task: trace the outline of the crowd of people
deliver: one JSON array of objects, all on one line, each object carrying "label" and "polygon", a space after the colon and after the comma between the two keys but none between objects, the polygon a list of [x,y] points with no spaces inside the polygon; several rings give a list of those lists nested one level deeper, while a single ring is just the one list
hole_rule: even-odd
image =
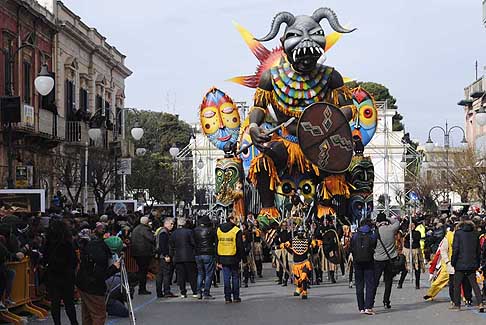
[{"label": "crowd of people", "polygon": [[394,277],[399,276],[397,289],[402,289],[407,273],[413,272],[415,280],[415,288],[420,289],[421,273],[425,273],[427,264],[430,276],[431,285],[424,297],[426,301],[433,300],[444,287],[449,285],[449,296],[451,304],[450,310],[460,310],[462,300],[467,306],[472,306],[472,291],[474,291],[478,312],[485,312],[485,307],[483,303],[485,286],[482,293],[478,282],[483,284],[484,280],[482,273],[486,270],[486,245],[484,245],[485,231],[485,220],[478,216],[465,215],[461,217],[444,215],[440,218],[426,218],[422,216],[414,217],[411,223],[405,217],[401,222],[395,218],[388,218],[380,212],[374,223],[371,219],[362,220],[360,226],[351,239],[350,254],[355,273],[356,291],[359,312],[373,316],[377,289],[383,273],[384,287],[383,304],[386,309],[391,308],[391,295]]},{"label": "crowd of people", "polygon": [[[106,215],[97,216],[66,213],[62,214],[53,213],[43,216],[7,216],[0,219],[0,312],[17,305],[12,299],[12,285],[16,276],[14,269],[9,267],[9,262],[23,261],[27,255],[35,274],[37,287],[45,288],[51,304],[51,311],[54,324],[61,324],[61,305],[63,304],[71,324],[78,324],[75,306],[76,301],[81,302],[82,324],[104,324],[107,314],[122,317],[129,317],[129,307],[127,303],[127,293],[133,296],[138,286],[138,295],[152,295],[146,286],[149,273],[155,274],[157,298],[187,298],[187,283],[194,298],[212,300],[211,287],[218,284],[222,272],[226,303],[240,302],[240,271],[244,269],[244,285],[248,288],[248,281],[254,282],[257,276],[262,277],[262,249],[258,237],[262,235],[255,226],[241,230],[236,219],[230,216],[227,222],[217,225],[207,216],[200,217],[195,226],[190,219],[136,214],[126,216]],[[134,259],[138,270],[128,276],[131,292],[123,292],[120,269],[124,250]],[[179,288],[177,296],[173,292],[174,277]],[[242,260],[245,266],[240,268]]]},{"label": "crowd of people", "polygon": [[[3,217],[0,222],[0,298],[0,311],[16,305],[12,298],[12,285],[16,275],[14,270],[8,267],[8,262],[23,261],[27,255],[34,271],[37,287],[45,287],[50,301],[54,324],[60,324],[62,303],[71,324],[78,324],[75,303],[80,301],[82,324],[104,324],[107,314],[122,317],[129,317],[128,295],[134,296],[137,286],[139,295],[156,295],[159,299],[188,298],[188,289],[193,299],[212,300],[211,288],[218,285],[222,276],[225,303],[241,303],[240,286],[247,287],[263,276],[263,261],[270,260],[275,269],[277,285],[287,286],[292,283],[296,286],[294,295],[307,300],[310,287],[324,282],[327,272],[327,283],[337,283],[339,274],[355,289],[360,313],[373,315],[377,290],[382,278],[384,283],[383,306],[387,309],[391,308],[391,298],[394,278],[398,278],[397,289],[402,289],[407,275],[414,276],[416,289],[420,289],[422,275],[428,269],[431,284],[423,300],[433,300],[448,284],[452,310],[460,310],[462,301],[472,306],[472,292],[476,297],[476,304],[480,311],[484,311],[483,300],[486,290],[478,285],[478,278],[486,268],[486,220],[478,216],[445,216],[434,218],[416,215],[410,225],[408,217],[400,219],[388,218],[380,212],[375,220],[364,219],[358,227],[342,225],[336,217],[328,217],[305,224],[286,219],[263,232],[257,220],[250,215],[242,221],[230,214],[225,222],[220,224],[204,215],[195,220],[179,217],[133,214],[118,217],[113,213],[102,215],[59,214],[53,213],[44,216],[14,215]],[[124,292],[120,271],[123,261],[122,257],[127,250],[136,263],[137,273],[128,275],[131,292]],[[150,292],[146,282],[150,272],[155,278],[155,293]]]}]

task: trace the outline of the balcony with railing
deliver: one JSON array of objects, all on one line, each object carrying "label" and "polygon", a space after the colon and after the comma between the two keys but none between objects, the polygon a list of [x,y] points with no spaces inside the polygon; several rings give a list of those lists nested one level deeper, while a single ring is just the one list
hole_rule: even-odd
[{"label": "balcony with railing", "polygon": [[482,76],[481,78],[475,81],[469,88],[469,96],[474,99],[480,98],[484,93],[483,79],[485,79]]},{"label": "balcony with railing", "polygon": [[88,129],[86,123],[81,121],[67,121],[65,125],[65,139],[66,143],[74,145],[85,145],[89,143]]}]

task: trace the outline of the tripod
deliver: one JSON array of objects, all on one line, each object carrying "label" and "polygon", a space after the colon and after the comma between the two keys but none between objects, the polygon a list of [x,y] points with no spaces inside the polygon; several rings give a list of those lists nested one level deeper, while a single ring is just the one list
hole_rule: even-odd
[{"label": "tripod", "polygon": [[129,311],[130,324],[136,325],[136,321],[133,308],[129,282],[128,280],[128,276],[123,257],[122,259],[121,257],[120,262],[121,285],[122,295],[124,289],[127,296],[128,309]]}]

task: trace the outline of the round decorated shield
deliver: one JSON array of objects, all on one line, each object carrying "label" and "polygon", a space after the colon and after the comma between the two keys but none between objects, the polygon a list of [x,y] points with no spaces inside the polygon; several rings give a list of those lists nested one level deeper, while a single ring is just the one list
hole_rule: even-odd
[{"label": "round decorated shield", "polygon": [[350,164],[353,154],[353,145],[351,132],[349,123],[340,109],[328,103],[315,103],[308,106],[300,117],[298,125],[298,138],[300,147],[306,158],[314,164],[321,170],[332,173],[340,173],[346,171]]},{"label": "round decorated shield", "polygon": [[325,231],[323,235],[323,243],[324,253],[327,259],[332,263],[341,266],[343,276],[345,272],[344,261],[344,256],[345,256],[341,242],[337,233],[334,229],[330,229]]}]

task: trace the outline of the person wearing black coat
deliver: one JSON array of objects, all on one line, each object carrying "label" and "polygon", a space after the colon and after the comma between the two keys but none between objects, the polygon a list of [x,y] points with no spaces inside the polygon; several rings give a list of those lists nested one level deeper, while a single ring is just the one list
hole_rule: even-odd
[{"label": "person wearing black coat", "polygon": [[461,284],[465,277],[471,285],[477,300],[477,304],[480,312],[484,312],[483,300],[480,289],[476,280],[476,272],[480,265],[480,248],[479,235],[475,230],[475,224],[469,221],[467,221],[460,224],[454,235],[454,238],[452,246],[452,254],[451,263],[455,270],[454,281],[454,306],[450,307],[453,309],[460,310],[461,298]]},{"label": "person wearing black coat", "polygon": [[135,227],[131,236],[131,253],[137,263],[138,269],[139,288],[138,293],[140,295],[149,295],[152,293],[146,289],[146,285],[148,270],[151,261],[154,255],[155,243],[155,238],[149,225],[149,218],[145,216],[140,218],[140,224]]},{"label": "person wearing black coat", "polygon": [[172,280],[174,268],[173,262],[170,256],[170,249],[169,245],[170,233],[172,231],[174,224],[174,219],[170,217],[166,217],[163,222],[163,226],[157,229],[155,234],[156,242],[155,249],[160,261],[160,269],[156,277],[156,290],[158,298],[172,298],[176,297],[171,291],[170,287]]},{"label": "person wearing black coat", "polygon": [[197,291],[200,299],[211,299],[210,290],[216,265],[215,262],[215,250],[216,234],[212,226],[211,219],[207,215],[199,218],[199,226],[194,229],[195,249],[195,257],[197,268]]},{"label": "person wearing black coat", "polygon": [[74,303],[75,271],[77,264],[77,259],[74,248],[71,235],[65,224],[61,220],[55,219],[51,219],[47,235],[44,256],[47,263],[47,288],[51,304],[51,312],[54,324],[61,325],[61,316],[60,312],[61,300],[64,302],[65,310],[68,317],[72,325],[78,325]]},{"label": "person wearing black coat", "polygon": [[186,282],[189,282],[193,293],[193,298],[198,298],[197,289],[197,271],[195,259],[195,243],[193,230],[186,228],[186,219],[181,217],[177,219],[178,228],[171,235],[169,244],[171,252],[171,256],[175,266],[177,276],[177,280],[180,290],[181,298],[187,298]]},{"label": "person wearing black coat", "polygon": [[120,265],[120,261],[115,261],[110,265],[112,254],[109,248],[103,240],[104,226],[101,224],[96,227],[94,234],[94,238],[89,241],[81,251],[80,261],[81,259],[80,267],[76,276],[76,285],[79,290],[81,298],[82,324],[101,325],[105,324],[106,318],[106,311],[105,296],[107,289],[105,281],[110,277],[118,272]]},{"label": "person wearing black coat", "polygon": [[370,219],[365,219],[361,221],[360,228],[352,236],[350,245],[350,249],[352,256],[355,275],[357,303],[360,313],[364,313],[370,315],[374,315],[373,306],[373,301],[376,284],[374,273],[374,253],[377,243],[377,237],[372,231],[372,224]]}]

